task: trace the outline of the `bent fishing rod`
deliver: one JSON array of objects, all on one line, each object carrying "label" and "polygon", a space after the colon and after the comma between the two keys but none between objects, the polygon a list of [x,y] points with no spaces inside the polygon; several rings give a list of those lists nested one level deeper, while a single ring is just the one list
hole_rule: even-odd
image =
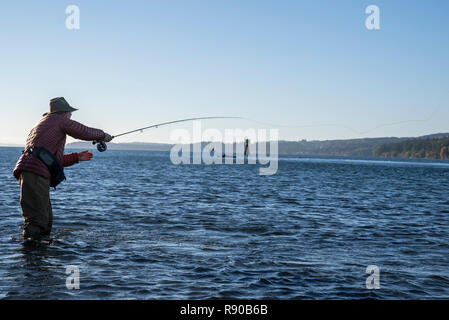
[{"label": "bent fishing rod", "polygon": [[[116,135],[112,136],[112,139],[122,136],[137,132],[141,132],[148,129],[154,128],[158,128],[158,127],[176,123],[191,121],[197,120],[218,119],[244,119],[241,117],[198,117],[196,118],[190,118],[178,120],[167,122],[156,124],[142,128],[130,131]],[[100,140],[96,141],[93,141],[92,144],[97,144],[97,149],[99,152],[103,152],[107,150],[107,146],[105,142]]]}]

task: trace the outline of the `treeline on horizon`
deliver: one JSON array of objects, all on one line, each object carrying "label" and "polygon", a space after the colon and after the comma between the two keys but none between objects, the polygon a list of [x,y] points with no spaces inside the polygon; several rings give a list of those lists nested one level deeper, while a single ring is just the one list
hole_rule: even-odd
[{"label": "treeline on horizon", "polygon": [[449,137],[444,137],[446,138],[422,139],[415,138],[400,142],[380,145],[376,148],[373,155],[376,157],[399,158],[415,158],[438,159],[449,159]]}]

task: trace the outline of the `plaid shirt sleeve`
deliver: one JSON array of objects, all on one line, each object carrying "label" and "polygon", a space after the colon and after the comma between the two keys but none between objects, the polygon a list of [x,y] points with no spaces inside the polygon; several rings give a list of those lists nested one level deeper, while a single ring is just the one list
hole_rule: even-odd
[{"label": "plaid shirt sleeve", "polygon": [[67,134],[72,137],[76,139],[87,141],[102,140],[105,138],[105,134],[103,130],[88,127],[80,123],[64,117],[60,124],[62,130]]}]

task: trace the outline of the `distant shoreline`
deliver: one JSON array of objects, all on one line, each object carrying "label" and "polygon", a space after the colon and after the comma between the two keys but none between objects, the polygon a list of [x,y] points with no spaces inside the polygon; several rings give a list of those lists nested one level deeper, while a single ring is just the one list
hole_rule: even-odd
[{"label": "distant shoreline", "polygon": [[[383,159],[432,159],[436,160],[449,159],[449,133],[439,133],[418,137],[409,137],[401,138],[395,137],[365,138],[341,140],[325,140],[321,141],[317,140],[311,141],[304,140],[296,141],[284,141],[282,140],[278,142],[278,154],[283,155],[311,156],[357,157]],[[129,143],[111,143],[108,143],[108,150],[139,151],[170,151],[174,144],[137,142]],[[66,149],[76,149],[93,150],[96,148],[91,142],[78,141],[66,144]],[[0,147],[23,148],[23,146],[5,144]],[[256,144],[250,144],[250,151],[257,149]],[[211,142],[202,142],[200,148],[202,149]],[[239,142],[233,146],[233,149],[244,142]],[[225,146],[230,144],[223,144],[223,150],[225,150]],[[269,152],[269,145],[267,145],[267,152]]]}]

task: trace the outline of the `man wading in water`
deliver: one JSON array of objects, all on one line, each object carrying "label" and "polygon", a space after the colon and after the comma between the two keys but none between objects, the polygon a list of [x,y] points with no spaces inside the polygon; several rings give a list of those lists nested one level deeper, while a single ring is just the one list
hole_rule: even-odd
[{"label": "man wading in water", "polygon": [[72,112],[77,110],[69,105],[63,97],[50,100],[50,109],[31,131],[26,142],[26,146],[13,171],[14,176],[20,183],[20,201],[24,223],[21,238],[37,240],[50,235],[53,219],[50,197],[50,187],[54,187],[65,179],[63,167],[71,166],[81,161],[88,161],[93,157],[92,153],[85,151],[79,153],[63,154],[67,135],[80,140],[90,141],[101,140],[107,142],[113,140],[110,135],[101,130],[90,128],[70,119]]}]

